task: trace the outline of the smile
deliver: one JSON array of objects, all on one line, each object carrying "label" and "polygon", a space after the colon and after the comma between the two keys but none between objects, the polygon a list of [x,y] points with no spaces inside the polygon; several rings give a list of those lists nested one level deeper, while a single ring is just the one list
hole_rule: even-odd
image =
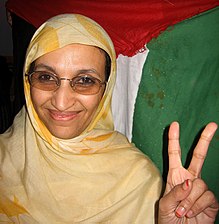
[{"label": "smile", "polygon": [[57,121],[68,121],[73,119],[77,117],[80,112],[81,111],[71,112],[62,112],[53,110],[49,110],[50,114],[50,115],[52,118],[53,119]]}]

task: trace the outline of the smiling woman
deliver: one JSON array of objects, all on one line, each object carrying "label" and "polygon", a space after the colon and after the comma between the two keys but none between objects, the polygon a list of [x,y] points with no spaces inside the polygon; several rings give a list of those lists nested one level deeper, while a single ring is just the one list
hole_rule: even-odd
[{"label": "smiling woman", "polygon": [[24,81],[26,105],[17,116],[11,129],[0,137],[0,150],[1,166],[1,170],[7,170],[1,182],[0,213],[0,221],[7,221],[12,220],[16,223],[99,223],[109,222],[114,223],[142,223],[142,219],[149,223],[154,223],[155,204],[160,195],[161,183],[159,172],[149,159],[131,144],[124,136],[113,130],[113,123],[111,113],[111,104],[112,92],[115,81],[116,59],[114,48],[110,38],[100,26],[88,18],[80,15],[66,14],[51,18],[37,30],[30,43],[27,53],[24,70]]},{"label": "smiling woman", "polygon": [[[159,172],[150,159],[141,152],[121,134],[113,130],[113,123],[111,113],[111,99],[116,76],[116,59],[113,44],[106,32],[96,23],[85,16],[74,14],[63,14],[50,19],[37,30],[32,39],[27,51],[24,69],[24,82],[26,105],[16,117],[12,126],[0,138],[0,221],[7,223],[31,224],[60,223],[81,223],[85,224],[96,223],[119,223],[154,224],[158,218],[156,206],[160,196],[161,188],[161,180]],[[207,190],[206,184],[199,178],[205,155],[210,141],[217,127],[215,123],[209,124],[204,131],[201,139],[197,146],[194,157],[188,170],[184,169],[180,163],[179,126],[175,121],[171,126],[169,134],[169,139],[170,170],[165,195],[161,200],[159,211],[160,224],[173,224],[181,222],[185,217],[194,221],[197,217],[206,224],[212,223],[218,210],[218,204],[213,193]]]}]

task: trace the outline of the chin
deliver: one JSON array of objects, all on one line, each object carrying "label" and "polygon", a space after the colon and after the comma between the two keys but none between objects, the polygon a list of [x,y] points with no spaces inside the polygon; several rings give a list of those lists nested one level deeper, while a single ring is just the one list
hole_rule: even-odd
[{"label": "chin", "polygon": [[71,139],[78,136],[80,134],[76,133],[71,133],[66,130],[63,130],[61,129],[57,131],[51,131],[50,129],[51,134],[56,137],[62,139],[67,139],[65,140],[70,139]]}]

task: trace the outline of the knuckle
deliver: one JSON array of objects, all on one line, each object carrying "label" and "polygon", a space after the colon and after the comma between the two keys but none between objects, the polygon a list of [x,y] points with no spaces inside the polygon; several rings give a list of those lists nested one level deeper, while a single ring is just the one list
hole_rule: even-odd
[{"label": "knuckle", "polygon": [[214,192],[208,191],[205,192],[207,202],[208,201],[212,201],[210,202],[216,203],[217,202],[215,197],[213,193]]},{"label": "knuckle", "polygon": [[205,159],[206,155],[200,154],[202,153],[194,152],[193,155],[194,157],[200,160],[200,159],[203,160]]},{"label": "knuckle", "polygon": [[209,188],[208,187],[205,182],[201,179],[200,178],[196,178],[193,182],[194,186],[200,190],[201,191],[205,191]]},{"label": "knuckle", "polygon": [[162,197],[159,201],[159,209],[160,211],[164,211],[165,210],[166,202],[165,204],[165,199],[163,198]]},{"label": "knuckle", "polygon": [[219,206],[216,198],[212,191],[206,191],[203,196],[204,196],[204,203],[203,200],[197,200],[192,206],[191,210],[192,210],[194,214],[197,214],[204,209],[212,206],[214,207],[211,207],[217,210],[218,210],[218,206]]},{"label": "knuckle", "polygon": [[206,133],[202,133],[200,137],[200,139],[201,139],[207,142],[210,142],[210,135],[209,137]]},{"label": "knuckle", "polygon": [[161,199],[160,197],[159,204],[159,205],[163,206],[164,202],[163,196]]},{"label": "knuckle", "polygon": [[205,193],[206,197],[206,201],[208,201],[211,207],[212,205],[217,211],[219,209],[219,205],[217,199],[212,191],[206,191]]},{"label": "knuckle", "polygon": [[183,200],[183,206],[186,208],[191,207],[194,203],[195,202],[191,199],[193,198],[188,197],[187,198]]},{"label": "knuckle", "polygon": [[178,155],[180,152],[180,150],[178,149],[170,149],[169,151],[169,155]]},{"label": "knuckle", "polygon": [[181,194],[180,190],[179,192],[180,186],[179,185],[175,186],[172,190],[173,196],[175,198],[179,198],[179,197]]},{"label": "knuckle", "polygon": [[202,204],[199,202],[195,202],[197,203],[194,203],[191,209],[195,215],[196,214],[199,213],[202,209]]},{"label": "knuckle", "polygon": [[188,170],[195,178],[197,175],[197,171],[195,171],[191,169],[188,168]]}]

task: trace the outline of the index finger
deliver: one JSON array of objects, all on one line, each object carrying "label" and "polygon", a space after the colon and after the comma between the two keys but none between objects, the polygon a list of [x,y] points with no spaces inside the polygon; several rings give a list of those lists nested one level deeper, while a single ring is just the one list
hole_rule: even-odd
[{"label": "index finger", "polygon": [[207,154],[209,145],[217,129],[217,124],[213,122],[212,122],[208,124],[203,131],[199,140],[194,150],[191,162],[188,169],[189,172],[195,176],[193,177],[200,177],[201,172],[204,161]]},{"label": "index finger", "polygon": [[178,122],[172,122],[169,129],[168,138],[168,147],[169,165],[169,170],[172,169],[183,166],[182,165],[181,158],[181,152],[179,140],[179,126]]}]

